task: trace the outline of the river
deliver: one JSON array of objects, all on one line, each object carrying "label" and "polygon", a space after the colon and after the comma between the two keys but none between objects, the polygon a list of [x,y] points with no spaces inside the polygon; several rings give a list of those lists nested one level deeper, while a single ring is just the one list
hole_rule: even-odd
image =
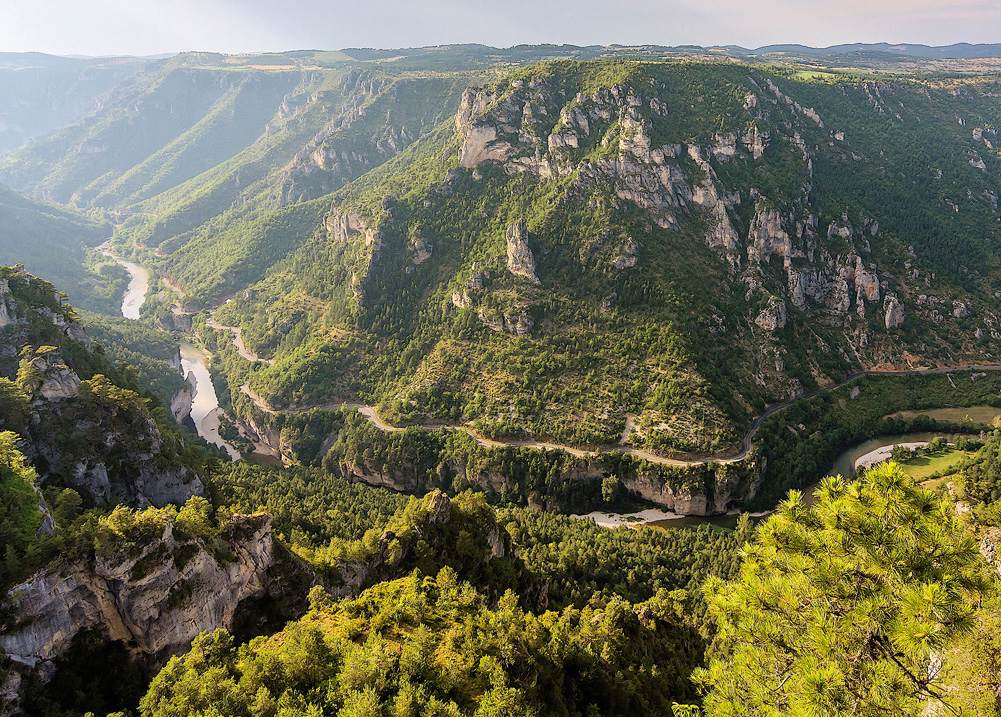
[{"label": "river", "polygon": [[208,367],[208,356],[202,350],[190,343],[184,341],[180,346],[182,368],[186,378],[193,381],[195,390],[190,417],[195,425],[198,433],[203,439],[225,450],[233,461],[240,460],[241,454],[224,440],[219,432],[222,413]]},{"label": "river", "polygon": [[[205,352],[188,342],[180,344],[182,370],[186,380],[190,378],[194,385],[194,393],[191,414],[198,435],[208,442],[224,449],[233,461],[240,460],[241,454],[224,440],[219,433],[222,411],[210,376],[208,357]],[[97,248],[103,253],[114,260],[129,272],[131,278],[123,299],[121,310],[124,317],[133,320],[137,319],[149,288],[149,274],[143,267],[112,254],[105,244]]]},{"label": "river", "polygon": [[111,239],[96,248],[128,271],[130,278],[128,286],[123,296],[121,311],[122,315],[126,318],[135,320],[139,318],[140,310],[145,301],[146,295],[149,289],[149,274],[144,268],[137,264],[128,261],[112,253],[108,248]]},{"label": "river", "polygon": [[[901,444],[925,444],[937,436],[944,436],[950,443],[962,435],[936,433],[914,433],[905,435],[876,437],[846,451],[840,455],[825,476],[841,475],[852,479],[855,475],[855,466],[865,457],[883,448]],[[708,517],[692,516],[677,517],[653,521],[641,521],[644,525],[665,529],[688,527],[696,527],[705,524],[732,529],[737,525],[738,513]],[[803,489],[805,501],[809,506],[816,502],[815,490],[821,485],[819,481]],[[616,516],[612,514],[605,514],[614,518],[608,522],[640,524],[629,520],[629,516]],[[764,517],[767,513],[752,514],[752,518]]]}]

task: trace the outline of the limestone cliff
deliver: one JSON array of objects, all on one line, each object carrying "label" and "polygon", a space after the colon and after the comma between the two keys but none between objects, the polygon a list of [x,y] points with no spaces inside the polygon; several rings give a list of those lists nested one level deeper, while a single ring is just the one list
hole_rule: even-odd
[{"label": "limestone cliff", "polygon": [[[643,462],[612,463],[600,456],[584,458],[572,458],[561,464],[559,483],[569,487],[575,483],[600,481],[611,475],[620,475],[622,486],[635,497],[679,514],[701,516],[723,513],[756,496],[760,471],[757,459],[752,458],[736,463],[710,463],[685,467],[652,464]],[[404,464],[375,467],[363,461],[355,462],[343,461],[336,467],[344,477],[370,485],[410,493],[447,486],[474,486],[480,490],[496,494],[510,494],[519,490],[518,481],[498,470],[471,465],[460,457],[441,463],[434,474],[429,475]],[[569,508],[559,496],[560,492],[550,485],[541,505],[548,510],[565,511]]]},{"label": "limestone cliff", "polygon": [[[31,380],[29,399],[31,407],[28,425],[24,432],[22,450],[38,472],[41,484],[53,480],[76,489],[89,504],[122,503],[132,506],[160,506],[185,501],[192,496],[203,494],[204,488],[198,476],[168,448],[160,428],[134,393],[120,389],[101,376],[85,382],[65,363],[61,352],[50,347],[42,347],[26,360],[21,373]],[[78,435],[90,436],[85,444],[72,439]]]},{"label": "limestone cliff", "polygon": [[527,279],[534,284],[540,284],[539,280],[535,273],[535,263],[533,254],[527,243],[527,231],[525,221],[520,220],[511,224],[506,231],[507,268],[513,274]]},{"label": "limestone cliff", "polygon": [[175,394],[172,399],[170,405],[170,411],[177,423],[182,423],[186,417],[190,415],[195,393],[195,388],[190,377],[185,382],[184,387]]},{"label": "limestone cliff", "polygon": [[[15,619],[0,631],[0,650],[16,667],[33,672],[44,682],[51,677],[56,659],[65,654],[78,634],[87,629],[126,646],[133,658],[150,667],[160,667],[170,656],[183,653],[198,634],[220,628],[232,629],[243,607],[257,600],[284,595],[293,589],[301,593],[293,602],[303,609],[305,591],[317,578],[278,542],[271,529],[271,516],[263,514],[251,516],[234,515],[214,540],[188,535],[171,520],[167,522],[159,536],[143,544],[116,550],[114,543],[98,550],[93,558],[52,565],[11,589],[4,602],[4,610]],[[0,695],[0,708],[17,700],[18,684],[11,684],[10,694]]]},{"label": "limestone cliff", "polygon": [[209,546],[200,540],[176,536],[172,522],[165,527],[162,535],[138,551],[98,555],[94,561],[56,566],[38,573],[11,590],[8,600],[18,614],[24,616],[25,627],[0,633],[0,647],[13,662],[44,671],[47,664],[67,649],[76,633],[87,628],[103,631],[110,639],[124,642],[136,653],[157,663],[186,649],[192,639],[203,631],[232,626],[233,616],[241,600],[265,594],[274,584],[267,571],[287,558],[272,535],[270,516],[237,516],[217,543]]}]

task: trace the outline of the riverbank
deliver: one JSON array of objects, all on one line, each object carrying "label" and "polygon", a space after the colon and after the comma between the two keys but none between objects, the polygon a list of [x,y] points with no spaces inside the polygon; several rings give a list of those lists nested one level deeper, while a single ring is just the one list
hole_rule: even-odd
[{"label": "riverbank", "polygon": [[[241,454],[221,437],[220,430],[223,414],[211,378],[207,355],[192,344],[185,342],[180,344],[181,370],[186,380],[193,384],[194,390],[190,415],[198,435],[208,442],[225,450],[231,460],[236,461],[242,458]],[[121,310],[123,316],[128,319],[138,320],[149,289],[149,273],[141,266],[116,255],[110,251],[105,244],[97,248],[129,272],[131,279],[123,298]]]},{"label": "riverbank", "polygon": [[130,276],[130,281],[124,294],[121,306],[121,314],[128,319],[137,320],[140,315],[140,310],[145,301],[146,295],[149,290],[149,273],[144,268],[113,253],[108,247],[111,239],[96,248],[99,252],[112,259],[126,270]]},{"label": "riverbank", "polygon": [[207,441],[226,451],[233,462],[241,459],[241,454],[221,437],[220,431],[222,413],[208,367],[208,357],[201,349],[188,342],[180,344],[182,364],[186,377],[193,381],[195,388],[195,394],[192,404],[191,417],[200,436]]}]

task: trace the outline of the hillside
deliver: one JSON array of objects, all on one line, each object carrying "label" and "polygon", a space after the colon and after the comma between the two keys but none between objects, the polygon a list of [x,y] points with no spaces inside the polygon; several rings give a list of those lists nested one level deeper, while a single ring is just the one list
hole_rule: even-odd
[{"label": "hillside", "polygon": [[0,393],[0,430],[17,432],[21,451],[38,474],[41,486],[73,489],[86,506],[125,504],[133,506],[160,505],[183,501],[204,491],[199,474],[203,460],[183,446],[182,439],[146,387],[138,385],[136,372],[112,365],[102,352],[91,351],[92,341],[73,310],[49,283],[27,274],[22,267],[0,267]]},{"label": "hillside", "polygon": [[[545,436],[576,443],[614,443],[624,433],[626,414],[635,416],[631,441],[673,451],[710,452],[733,447],[750,414],[864,368],[990,362],[997,353],[998,255],[992,241],[997,225],[998,159],[993,147],[994,79],[864,81],[849,75],[823,79],[737,66],[560,62],[520,70],[496,85],[466,91],[455,119],[339,192],[314,236],[217,315],[225,323],[243,326],[246,344],[275,365],[231,364],[231,387],[245,383],[272,406],[317,405],[352,396],[378,402],[385,418],[396,421],[472,421],[488,434]],[[190,303],[212,295],[214,283],[186,283]]]},{"label": "hillside", "polygon": [[185,284],[215,282],[214,299],[260,278],[264,269],[297,246],[322,211],[308,204],[389,159],[455,111],[463,88],[475,77],[467,73],[390,72],[356,67],[358,63],[330,68],[296,62],[288,65],[227,63],[219,55],[183,54],[119,87],[107,99],[107,107],[0,162],[0,177],[29,193],[56,201],[109,210],[119,226],[117,244],[125,254],[133,251],[132,243],[164,256],[172,277]]},{"label": "hillside", "polygon": [[543,437],[576,444],[627,442],[680,454],[734,450],[749,419],[765,407],[869,368],[990,362],[997,350],[998,255],[993,246],[999,187],[993,76],[910,78],[719,63],[556,60],[504,73],[499,66],[557,53],[608,55],[609,48],[489,48],[459,46],[384,53],[356,50],[234,57],[193,53],[176,57],[117,89],[105,110],[8,158],[0,174],[36,193],[114,212],[117,247],[156,268],[184,293],[182,303],[192,311],[236,297],[216,318],[243,329],[247,345],[274,365],[225,362],[236,412],[250,411],[242,385],[272,408],[329,404],[345,398],[375,403],[390,422],[467,422],[489,435]]},{"label": "hillside", "polygon": [[117,86],[148,67],[150,63],[139,58],[119,58],[87,59],[60,57],[38,53],[16,53],[0,52],[0,155],[13,151],[40,136],[59,129],[101,109],[103,96]]},{"label": "hillside", "polygon": [[112,262],[104,259],[91,249],[110,237],[112,230],[108,224],[62,206],[33,199],[0,184],[0,265],[23,264],[27,270],[56,284],[70,295],[75,303],[83,308],[110,313],[116,312],[127,281],[127,275]]}]

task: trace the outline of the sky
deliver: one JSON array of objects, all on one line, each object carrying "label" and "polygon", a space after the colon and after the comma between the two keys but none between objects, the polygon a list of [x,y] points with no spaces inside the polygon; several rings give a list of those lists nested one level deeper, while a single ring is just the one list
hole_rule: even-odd
[{"label": "sky", "polygon": [[458,43],[479,43],[502,47],[525,43],[705,45],[734,44],[752,48],[775,43],[796,43],[818,46],[856,42],[918,43],[940,45],[962,42],[1001,42],[1001,2],[994,0],[21,0],[0,0],[0,51],[37,51],[55,54],[110,55],[149,55],[193,50],[229,53],[355,47],[393,48]]}]

